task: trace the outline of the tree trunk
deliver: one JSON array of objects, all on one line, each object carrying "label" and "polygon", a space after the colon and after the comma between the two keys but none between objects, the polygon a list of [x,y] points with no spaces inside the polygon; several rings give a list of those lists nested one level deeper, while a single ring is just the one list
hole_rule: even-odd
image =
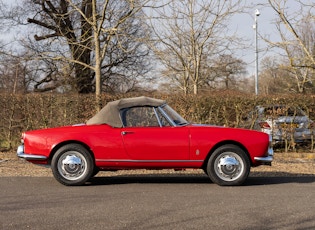
[{"label": "tree trunk", "polygon": [[[91,65],[91,49],[88,47],[91,47],[92,29],[90,25],[81,14],[81,34],[80,38],[81,42],[77,47],[77,51],[80,51],[75,54],[75,59],[87,65],[85,67],[81,65],[75,64],[76,81],[76,85],[78,93],[93,93],[92,77],[92,73],[91,69],[87,67]],[[91,19],[93,14],[92,9],[92,0],[83,0],[82,2],[81,9],[84,14],[86,18]]]},{"label": "tree trunk", "polygon": [[82,65],[78,64],[75,64],[74,69],[75,67],[75,89],[77,93],[84,94],[92,93],[93,92],[92,75],[92,71],[88,68],[82,68]]},{"label": "tree trunk", "polygon": [[102,106],[101,99],[101,64],[102,60],[101,59],[101,55],[100,42],[98,25],[97,20],[96,1],[97,0],[90,0],[92,1],[92,5],[93,29],[94,33],[95,62],[95,69],[94,67],[95,75],[95,88],[96,106],[96,110],[99,111],[100,111]]},{"label": "tree trunk", "polygon": [[198,93],[198,88],[197,83],[194,83],[193,88],[194,86],[194,95],[197,95]]}]

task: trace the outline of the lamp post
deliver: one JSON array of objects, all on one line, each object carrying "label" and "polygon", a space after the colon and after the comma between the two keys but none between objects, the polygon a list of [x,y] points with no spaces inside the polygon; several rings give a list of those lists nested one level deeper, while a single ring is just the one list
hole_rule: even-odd
[{"label": "lamp post", "polygon": [[255,31],[255,93],[257,96],[259,92],[258,87],[258,38],[257,33],[258,27],[257,18],[260,14],[259,10],[257,8],[255,11],[255,23],[253,27]]}]

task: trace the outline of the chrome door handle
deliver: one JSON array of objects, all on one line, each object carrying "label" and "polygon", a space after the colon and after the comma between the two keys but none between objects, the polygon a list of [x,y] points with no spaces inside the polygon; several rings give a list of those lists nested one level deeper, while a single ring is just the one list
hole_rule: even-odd
[{"label": "chrome door handle", "polygon": [[123,135],[132,134],[134,132],[128,131],[122,131],[121,134]]}]

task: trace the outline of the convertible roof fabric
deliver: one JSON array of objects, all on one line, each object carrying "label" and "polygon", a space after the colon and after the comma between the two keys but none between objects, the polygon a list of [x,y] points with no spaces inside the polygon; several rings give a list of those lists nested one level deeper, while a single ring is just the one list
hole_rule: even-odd
[{"label": "convertible roof fabric", "polygon": [[126,108],[138,106],[151,106],[155,107],[160,106],[166,103],[166,101],[152,98],[143,96],[139,97],[131,98],[126,98],[110,102],[104,107],[94,116],[86,122],[87,125],[106,124],[107,124],[113,127],[123,127],[123,124],[120,117],[120,110]]}]

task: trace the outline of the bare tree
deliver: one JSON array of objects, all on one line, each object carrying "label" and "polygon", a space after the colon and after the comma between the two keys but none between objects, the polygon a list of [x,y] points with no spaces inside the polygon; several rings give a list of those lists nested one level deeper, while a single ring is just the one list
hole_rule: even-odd
[{"label": "bare tree", "polygon": [[[40,50],[41,58],[51,58],[57,60],[63,59],[67,56],[71,61],[72,59],[75,73],[75,80],[74,87],[78,93],[87,93],[92,92],[92,73],[89,67],[91,63],[90,57],[92,52],[91,47],[92,28],[88,27],[86,19],[92,16],[91,2],[88,0],[81,1],[81,9],[87,18],[79,17],[75,10],[70,6],[69,1],[64,0],[58,1],[52,1],[39,0],[35,1],[24,1],[24,7],[26,7],[33,12],[34,16],[28,17],[27,21],[39,27],[36,28],[41,28],[34,36],[35,39],[44,50]],[[59,55],[54,51],[58,50],[60,54],[67,51],[69,47],[70,55]],[[20,9],[20,6],[16,6]]]},{"label": "bare tree", "polygon": [[262,93],[267,94],[288,93],[295,85],[294,75],[291,73],[287,71],[287,64],[285,60],[280,58],[278,57],[280,56],[269,56],[264,58],[261,62],[260,80],[259,85],[260,88]]},{"label": "bare tree", "polygon": [[[149,0],[119,0],[121,1],[109,0],[104,1],[96,0],[34,0],[24,0],[22,4],[12,9],[16,12],[20,12],[12,19],[23,24],[23,16],[27,15],[27,27],[30,35],[33,32],[36,42],[24,39],[23,43],[27,49],[32,51],[37,60],[53,60],[53,62],[47,61],[49,67],[58,67],[59,72],[64,72],[59,69],[70,71],[65,74],[70,77],[66,81],[71,84],[73,89],[80,93],[86,93],[95,92],[99,96],[101,92],[102,85],[106,86],[115,80],[111,79],[116,76],[125,76],[126,78],[133,74],[137,77],[145,74],[150,66],[147,59],[148,51],[144,46],[143,40],[149,31],[143,21],[142,12]],[[41,85],[41,81],[45,84],[56,82],[56,77],[60,74],[51,73],[47,73],[44,79],[38,80],[37,84]],[[58,63],[54,66],[50,64]],[[66,79],[63,79],[62,85]],[[127,82],[132,79],[126,79]]]},{"label": "bare tree", "polygon": [[156,54],[166,68],[165,72],[178,82],[185,94],[187,94],[192,84],[194,94],[198,94],[198,88],[202,79],[201,73],[206,63],[205,56],[208,60],[218,54],[228,50],[229,45],[232,41],[232,34],[228,33],[226,24],[233,15],[241,11],[241,7],[242,1],[219,1],[211,0],[207,1],[195,0],[173,0],[165,7],[156,11],[152,24],[155,32],[155,42],[153,48]]},{"label": "bare tree", "polygon": [[230,89],[231,87],[238,88],[237,84],[244,75],[245,75],[246,71],[246,63],[240,59],[236,58],[231,55],[223,54],[225,55],[220,55],[218,59],[214,61],[214,65],[210,70],[214,76],[217,82],[218,81],[223,82],[224,86],[226,90]]},{"label": "bare tree", "polygon": [[29,71],[24,61],[18,58],[16,58],[8,56],[3,56],[5,57],[1,58],[0,65],[0,90],[1,92],[12,93],[14,94],[18,92],[21,93],[26,92],[28,87],[28,82],[24,80],[27,79],[28,71]]},{"label": "bare tree", "polygon": [[287,1],[283,0],[270,0],[268,1],[272,9],[278,14],[278,19],[276,22],[277,30],[281,39],[279,42],[267,41],[273,46],[281,49],[286,56],[288,62],[286,69],[289,73],[295,77],[296,87],[296,91],[300,93],[304,93],[306,88],[311,85],[315,78],[315,51],[314,47],[315,37],[314,16],[312,12],[313,6],[309,6],[301,1],[296,1],[295,4],[299,5],[292,11],[287,5]]}]

